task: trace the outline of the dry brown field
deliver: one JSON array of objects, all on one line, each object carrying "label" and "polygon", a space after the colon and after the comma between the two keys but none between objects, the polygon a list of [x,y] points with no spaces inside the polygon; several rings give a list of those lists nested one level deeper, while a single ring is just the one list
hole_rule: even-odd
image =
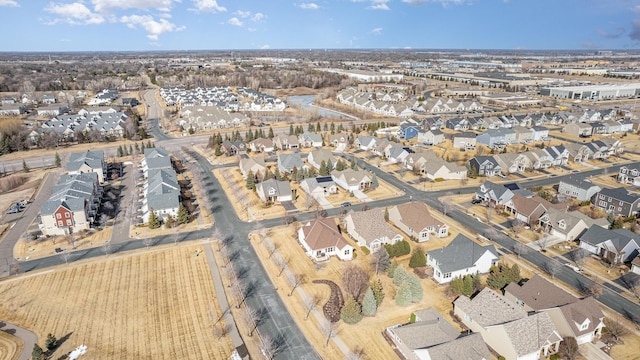
[{"label": "dry brown field", "polygon": [[24,342],[19,338],[0,330],[0,359],[11,360],[17,360],[22,352],[24,346]]},{"label": "dry brown field", "polygon": [[[88,345],[87,359],[195,359],[228,358],[234,348],[228,336],[218,340],[214,335],[212,318],[217,319],[220,313],[208,263],[201,246],[192,245],[182,247],[138,252],[122,256],[55,268],[38,274],[23,275],[0,282],[0,318],[35,332],[41,341],[50,333],[67,339],[53,355],[56,359],[82,344]],[[199,250],[200,256],[193,256]]]},{"label": "dry brown field", "polygon": [[1,179],[0,181],[6,181],[11,177],[25,177],[23,184],[18,187],[7,192],[0,192],[0,211],[2,211],[2,216],[4,216],[4,212],[14,203],[23,199],[31,199],[43,180],[46,174],[50,170],[42,170],[33,170],[28,173],[22,173],[22,172],[11,175]]}]

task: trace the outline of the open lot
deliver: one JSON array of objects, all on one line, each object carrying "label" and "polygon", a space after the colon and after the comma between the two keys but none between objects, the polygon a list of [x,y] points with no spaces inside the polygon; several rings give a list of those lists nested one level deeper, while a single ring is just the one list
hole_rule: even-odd
[{"label": "open lot", "polygon": [[8,360],[17,360],[22,352],[24,345],[23,341],[19,338],[0,330],[0,358]]},{"label": "open lot", "polygon": [[[27,173],[18,173],[1,178],[0,179],[0,205],[1,217],[5,219],[6,212],[12,204],[24,199],[29,200],[33,197],[48,170],[33,170]],[[9,185],[14,181],[21,184],[12,189],[8,189]],[[7,191],[1,190],[5,188],[4,184],[7,184]]]},{"label": "open lot", "polygon": [[176,248],[141,251],[123,256],[60,267],[37,274],[25,275],[5,280],[0,285],[0,318],[35,332],[42,341],[49,332],[66,339],[52,356],[56,359],[81,344],[88,345],[87,359],[125,359],[228,358],[234,347],[227,336],[219,339],[213,333],[213,324],[220,314],[207,260],[201,246],[190,245]]}]

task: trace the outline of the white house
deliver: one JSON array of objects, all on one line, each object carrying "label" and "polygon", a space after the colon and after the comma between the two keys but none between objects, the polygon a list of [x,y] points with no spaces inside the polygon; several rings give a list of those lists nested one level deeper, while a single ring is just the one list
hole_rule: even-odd
[{"label": "white house", "polygon": [[499,255],[493,245],[482,246],[474,242],[462,234],[458,234],[446,247],[427,252],[427,265],[433,268],[433,275],[435,280],[441,284],[447,283],[457,277],[478,273],[488,273],[491,267],[497,265],[499,259]]},{"label": "white house", "polygon": [[401,235],[388,226],[384,218],[384,211],[381,209],[373,209],[365,211],[350,211],[345,218],[347,231],[351,238],[355,240],[359,246],[367,247],[372,253],[378,251],[384,244],[394,244],[404,239]]},{"label": "white house", "polygon": [[432,236],[440,238],[448,236],[449,227],[433,217],[424,203],[416,202],[410,202],[391,207],[388,211],[389,221],[399,228],[409,236],[419,242],[424,242],[429,240]]},{"label": "white house", "polygon": [[306,255],[315,261],[323,261],[328,260],[332,256],[336,256],[341,260],[352,260],[354,249],[346,240],[339,231],[334,220],[329,218],[323,218],[305,223],[298,231],[298,239],[300,243],[305,250]]}]

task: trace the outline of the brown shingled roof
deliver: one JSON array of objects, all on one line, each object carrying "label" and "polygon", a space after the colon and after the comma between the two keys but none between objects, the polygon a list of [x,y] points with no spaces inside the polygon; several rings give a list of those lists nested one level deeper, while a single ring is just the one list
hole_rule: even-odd
[{"label": "brown shingled roof", "polygon": [[578,299],[564,290],[553,284],[541,276],[536,275],[522,285],[514,283],[509,284],[504,291],[513,295],[524,302],[528,306],[534,310],[538,310],[556,307],[576,302]]},{"label": "brown shingled roof", "polygon": [[442,226],[443,224],[432,216],[425,204],[416,201],[407,203],[396,205],[402,222],[413,230],[418,232],[429,226]]},{"label": "brown shingled roof", "polygon": [[324,219],[319,219],[308,223],[301,228],[305,237],[305,241],[312,250],[319,250],[334,246],[339,249],[341,249],[348,244],[339,231],[334,220],[329,218]]}]

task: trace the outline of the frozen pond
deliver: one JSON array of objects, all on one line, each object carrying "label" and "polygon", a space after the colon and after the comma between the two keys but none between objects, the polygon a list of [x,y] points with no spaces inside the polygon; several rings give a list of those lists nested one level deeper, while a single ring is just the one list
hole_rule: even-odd
[{"label": "frozen pond", "polygon": [[302,96],[290,96],[286,98],[287,104],[296,104],[308,109],[316,110],[321,117],[328,118],[358,119],[356,118],[339,112],[324,108],[314,106],[313,103],[315,96],[313,95],[304,95]]}]

